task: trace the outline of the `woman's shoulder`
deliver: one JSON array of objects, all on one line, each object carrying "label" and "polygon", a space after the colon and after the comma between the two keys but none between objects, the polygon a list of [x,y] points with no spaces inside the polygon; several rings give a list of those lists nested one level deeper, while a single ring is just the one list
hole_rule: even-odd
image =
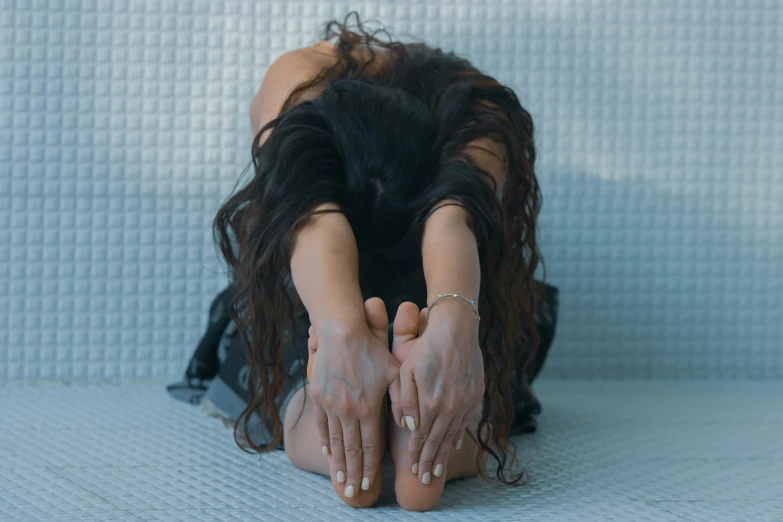
[{"label": "woman's shoulder", "polygon": [[[412,58],[404,61],[404,67],[408,68],[409,76],[414,76],[422,80],[426,77],[433,81],[445,81],[470,63],[454,55],[421,43],[400,44],[393,47],[373,46],[372,50],[368,43],[358,38],[356,42],[351,42],[348,49],[331,40],[321,40],[311,45],[286,52],[275,60],[268,69],[262,84],[251,105],[251,122],[254,135],[270,121],[278,117],[283,109],[292,107],[299,103],[317,98],[321,93],[326,81],[340,77],[344,73],[343,66],[348,62],[344,53],[349,53],[355,66],[359,66],[362,73],[372,76],[383,75],[396,65],[395,57],[405,54]],[[295,99],[288,99],[296,91]]]},{"label": "woman's shoulder", "polygon": [[[311,45],[286,52],[274,60],[267,71],[261,86],[255,96],[251,106],[251,121],[254,135],[267,123],[279,115],[290,95],[300,86],[311,83],[307,88],[298,91],[295,100],[291,100],[290,106],[316,98],[322,92],[324,81],[313,82],[326,71],[331,71],[333,76],[340,75],[341,53],[336,43],[329,40],[321,40]],[[388,61],[387,54],[381,49],[373,52],[365,45],[355,45],[351,52],[357,63],[361,64],[367,61],[373,61],[367,72],[381,69]]]},{"label": "woman's shoulder", "polygon": [[[319,42],[313,45],[286,52],[273,61],[266,73],[262,83],[251,104],[250,113],[253,135],[270,121],[278,117],[286,101],[296,88],[312,80],[325,68],[331,67],[336,62],[336,55],[330,42]],[[303,101],[317,97],[321,93],[318,85],[299,93],[299,100]]]}]

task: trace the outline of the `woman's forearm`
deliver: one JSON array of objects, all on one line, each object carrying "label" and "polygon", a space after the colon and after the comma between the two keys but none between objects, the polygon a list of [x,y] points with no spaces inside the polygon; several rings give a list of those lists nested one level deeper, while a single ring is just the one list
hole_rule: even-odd
[{"label": "woman's forearm", "polygon": [[[429,217],[425,227],[422,243],[422,257],[427,290],[427,302],[431,304],[439,294],[459,294],[477,302],[480,288],[480,269],[477,244],[475,236],[469,225],[470,216],[464,208],[458,205],[447,205],[439,208]],[[450,303],[450,306],[468,307],[467,303]]]},{"label": "woman's forearm", "polygon": [[[358,280],[358,252],[354,235],[350,225],[344,215],[337,213],[327,213],[313,216],[295,235],[291,263],[291,267],[294,284],[301,299],[310,316],[311,321],[317,328],[327,324],[339,327],[348,327],[365,322],[363,300]],[[318,208],[337,208],[332,205]]]}]

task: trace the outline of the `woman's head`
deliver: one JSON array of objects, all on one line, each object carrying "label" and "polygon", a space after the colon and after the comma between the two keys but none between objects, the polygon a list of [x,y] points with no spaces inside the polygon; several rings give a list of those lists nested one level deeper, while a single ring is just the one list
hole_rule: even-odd
[{"label": "woman's head", "polygon": [[[237,295],[232,312],[249,349],[251,400],[238,425],[253,448],[261,451],[279,444],[283,430],[273,401],[282,386],[285,374],[281,354],[284,331],[291,331],[296,304],[287,288],[293,234],[322,203],[336,204],[352,226],[361,258],[381,260],[389,271],[407,270],[408,274],[384,274],[383,279],[393,283],[420,270],[420,242],[427,215],[442,200],[456,200],[469,211],[477,240],[482,273],[480,342],[485,361],[485,406],[479,430],[479,446],[499,462],[498,478],[512,484],[522,475],[507,477],[506,461],[514,409],[511,382],[517,357],[531,358],[533,353],[520,351],[521,345],[535,343],[533,274],[539,258],[534,231],[540,200],[534,169],[533,122],[511,91],[476,70],[466,61],[419,44],[406,47],[396,42],[384,43],[361,29],[356,33],[333,21],[327,28],[327,38],[338,38],[339,63],[293,92],[280,116],[261,129],[253,145],[254,178],[225,203],[215,219],[217,241],[237,280]],[[500,201],[491,175],[476,166],[465,152],[465,145],[482,136],[502,142],[507,150],[506,184]],[[269,446],[255,445],[247,432],[249,416],[256,411],[277,418],[275,434]],[[377,74],[355,58],[359,46],[370,50],[371,59],[379,48],[387,54]],[[318,98],[293,105],[297,93],[321,83],[325,86]],[[373,288],[373,296],[391,300],[396,289],[393,284]],[[259,139],[266,129],[275,129],[262,145]]]},{"label": "woman's head", "polygon": [[432,180],[438,160],[436,138],[438,126],[427,106],[401,89],[376,84],[368,79],[344,79],[327,83],[320,97],[291,108],[281,116],[267,142],[256,150],[257,171],[263,179],[258,186],[261,205],[285,215],[280,218],[292,221],[304,218],[321,203],[330,202],[338,205],[351,223],[360,246],[381,248],[396,242],[408,231],[418,209],[426,204],[425,193]]}]

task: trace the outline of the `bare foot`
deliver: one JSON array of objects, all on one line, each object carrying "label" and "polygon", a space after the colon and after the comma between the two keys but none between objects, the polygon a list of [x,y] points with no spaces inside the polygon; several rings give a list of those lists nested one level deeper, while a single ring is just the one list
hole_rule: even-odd
[{"label": "bare foot", "polygon": [[[440,477],[433,477],[430,483],[426,485],[422,484],[413,468],[417,463],[409,462],[408,451],[408,443],[412,432],[391,422],[389,426],[391,450],[395,467],[395,491],[398,504],[406,510],[415,511],[425,511],[431,509],[436,503],[442,494],[445,484],[446,472]],[[426,326],[428,311],[425,307],[420,313],[416,304],[406,302],[399,306],[394,323],[394,338],[392,348],[393,355],[402,364],[417,338]]]},{"label": "bare foot", "polygon": [[[399,505],[408,511],[426,511],[432,508],[441,497],[445,484],[448,480],[476,475],[478,471],[476,464],[478,447],[470,437],[465,436],[460,450],[451,449],[441,477],[432,476],[429,484],[422,484],[417,473],[412,470],[414,462],[409,462],[408,443],[412,432],[406,427],[401,427],[392,420],[389,424],[390,445],[395,467],[395,492]],[[414,303],[406,302],[399,307],[394,323],[394,336],[392,348],[393,355],[402,364],[410,351],[417,337],[421,335],[426,328],[428,319],[428,308],[423,308],[420,313]],[[470,431],[475,434],[476,425],[468,427]]]},{"label": "bare foot", "polygon": [[[330,474],[334,490],[345,503],[356,508],[371,507],[377,500],[381,491],[382,477],[380,463],[369,490],[359,490],[353,498],[344,496],[345,485],[337,482],[335,478]],[[377,298],[370,298],[364,304],[366,319],[371,332],[387,346],[388,340],[388,318],[383,300]],[[317,350],[317,343],[313,326],[309,329],[308,349],[309,353],[307,369],[308,381],[312,381],[312,370]],[[381,417],[381,435],[380,448],[386,448],[386,420],[388,416],[384,413]]]}]

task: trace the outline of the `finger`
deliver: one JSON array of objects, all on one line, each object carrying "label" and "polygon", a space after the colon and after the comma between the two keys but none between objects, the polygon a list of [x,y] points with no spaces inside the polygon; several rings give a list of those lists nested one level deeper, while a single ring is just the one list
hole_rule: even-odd
[{"label": "finger", "polygon": [[338,483],[345,483],[346,479],[346,468],[345,445],[343,435],[342,425],[339,418],[333,415],[328,415],[329,437],[332,467],[336,479]]},{"label": "finger", "polygon": [[434,465],[432,473],[434,477],[440,477],[444,475],[446,469],[449,453],[453,448],[456,441],[456,436],[460,433],[459,429],[462,424],[463,420],[468,414],[469,408],[466,408],[453,417],[446,431],[435,456],[433,464]]},{"label": "finger", "polygon": [[362,436],[359,421],[355,419],[342,418],[342,424],[344,440],[344,447],[346,463],[346,478],[344,495],[350,498],[355,496],[358,492],[361,486],[363,466],[363,451]]},{"label": "finger", "polygon": [[434,416],[428,416],[424,411],[420,416],[421,422],[411,434],[408,443],[408,458],[412,474],[422,477],[420,458],[422,451],[432,427]]},{"label": "finger", "polygon": [[375,479],[376,473],[380,463],[380,457],[382,453],[380,449],[380,415],[377,414],[369,418],[360,420],[360,429],[362,444],[362,476],[360,484],[362,490],[367,491]]},{"label": "finger", "polygon": [[435,458],[450,424],[453,419],[453,415],[438,415],[432,423],[430,429],[425,436],[418,459],[418,476],[422,483],[426,485],[431,482],[434,463]]},{"label": "finger", "polygon": [[318,435],[322,454],[326,456],[330,455],[330,436],[328,418],[326,413],[322,406],[314,398],[312,401],[315,417]]},{"label": "finger", "polygon": [[480,401],[476,406],[468,410],[461,423],[454,438],[454,448],[458,450],[461,449],[465,435],[469,426],[480,421],[483,406]]},{"label": "finger", "polygon": [[401,383],[398,370],[397,375],[390,384],[388,389],[391,402],[391,409],[393,420],[397,425],[403,428],[407,427],[405,423],[403,411],[401,405]]},{"label": "finger", "polygon": [[[400,372],[400,407],[402,411],[403,420],[399,421],[401,427],[406,427],[413,432],[420,424],[418,401],[418,390],[412,372],[406,370],[401,367]],[[404,419],[405,426],[401,423]]]}]

